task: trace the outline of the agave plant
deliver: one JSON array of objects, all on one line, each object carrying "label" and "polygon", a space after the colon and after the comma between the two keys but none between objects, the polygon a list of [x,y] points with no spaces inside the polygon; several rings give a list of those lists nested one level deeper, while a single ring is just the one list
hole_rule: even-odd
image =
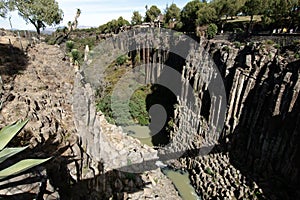
[{"label": "agave plant", "polygon": [[[28,122],[28,120],[24,120],[26,121],[19,121],[11,125],[5,127],[0,130],[0,164],[2,163],[16,154],[21,152],[25,150],[28,146],[24,147],[12,148],[5,148],[7,145],[13,138],[16,135],[21,131]],[[51,158],[47,158],[45,159],[25,159],[18,162],[8,167],[1,170],[0,171],[0,180],[8,177],[14,175],[16,175],[29,169],[36,166],[41,164],[49,160]]]}]

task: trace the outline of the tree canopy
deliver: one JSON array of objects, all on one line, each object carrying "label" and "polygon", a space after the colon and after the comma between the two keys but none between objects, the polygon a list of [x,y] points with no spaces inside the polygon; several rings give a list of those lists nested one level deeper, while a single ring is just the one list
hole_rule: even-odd
[{"label": "tree canopy", "polygon": [[168,7],[166,9],[165,18],[165,22],[168,24],[180,21],[180,10],[181,12],[180,7],[179,9],[175,3],[173,3]]},{"label": "tree canopy", "polygon": [[217,15],[216,11],[214,7],[210,5],[205,3],[204,6],[203,6],[198,10],[196,14],[197,16],[196,20],[196,24],[197,26],[206,25],[213,22],[217,20]]},{"label": "tree canopy", "polygon": [[137,25],[142,24],[142,18],[141,14],[137,11],[135,11],[134,10],[133,15],[131,19],[131,24],[133,25]]},{"label": "tree canopy", "polygon": [[125,26],[130,25],[130,23],[122,17],[121,16],[116,20],[114,19],[108,22],[107,23],[100,26],[99,27],[99,31],[102,33],[109,33],[114,32],[112,33],[117,33],[119,32],[121,27]]},{"label": "tree canopy", "polygon": [[157,6],[153,5],[149,8],[151,9],[147,9],[145,18],[145,22],[153,22],[161,13],[161,11]]},{"label": "tree canopy", "polygon": [[196,25],[197,13],[204,5],[204,3],[203,3],[198,0],[193,0],[185,5],[181,12],[181,20],[183,24],[183,25],[182,29],[186,31],[191,32],[195,31]]},{"label": "tree canopy", "polygon": [[6,2],[3,0],[1,0],[0,3],[0,17],[5,17],[7,10],[6,6]]},{"label": "tree canopy", "polygon": [[34,25],[38,34],[40,34],[40,32],[41,28],[45,28],[46,24],[50,26],[52,25],[56,25],[60,23],[63,17],[63,11],[59,8],[58,3],[54,0],[12,0],[14,6],[18,11],[19,15],[27,22],[29,22]]}]

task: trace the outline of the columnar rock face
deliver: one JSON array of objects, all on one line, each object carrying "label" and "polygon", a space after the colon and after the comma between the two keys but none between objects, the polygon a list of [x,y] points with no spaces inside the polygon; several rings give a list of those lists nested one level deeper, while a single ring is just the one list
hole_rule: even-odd
[{"label": "columnar rock face", "polygon": [[[221,197],[223,193],[229,198],[238,199],[247,198],[294,198],[300,195],[285,192],[294,189],[299,183],[299,147],[297,143],[299,136],[299,92],[300,88],[299,69],[299,60],[295,59],[294,53],[287,49],[281,52],[272,46],[264,43],[252,43],[245,46],[237,47],[227,41],[208,41],[202,40],[200,45],[185,49],[184,61],[174,66],[181,74],[180,82],[181,88],[176,95],[178,104],[174,112],[174,127],[170,134],[172,144],[158,151],[160,158],[169,153],[176,153],[188,150],[197,150],[196,153],[204,155],[210,152],[212,153],[202,158],[190,158],[182,160],[182,164],[190,171],[191,179],[198,192],[206,199],[210,197]],[[106,46],[97,50],[102,54],[106,54],[102,60],[87,60],[93,64],[84,70],[84,79],[94,87],[101,87],[101,77],[96,77],[102,74],[116,52],[121,53],[135,51],[131,55],[138,55],[145,66],[145,83],[152,83],[164,76],[165,69],[164,64],[174,63],[172,54],[167,52],[173,50],[180,46],[181,37],[175,42],[167,38],[163,41],[159,41],[164,45],[162,49],[154,32],[150,41],[139,37],[138,42],[123,38],[111,39],[111,46]],[[201,183],[200,175],[207,181],[211,179],[220,180],[221,183],[214,183],[214,188]],[[96,137],[91,131],[89,135],[82,137],[91,145]],[[213,168],[214,174],[213,177],[207,168]],[[269,188],[276,188],[276,192],[270,192]],[[221,78],[224,82],[217,82]],[[87,119],[94,119],[93,115]],[[222,94],[223,88],[226,95]],[[207,163],[201,166],[201,162]],[[87,106],[92,102],[88,101]],[[259,185],[263,190],[258,189]],[[96,151],[92,154],[97,155]],[[224,171],[227,166],[228,170]]]},{"label": "columnar rock face", "polygon": [[[227,98],[228,102],[223,137],[228,137],[229,141],[227,146],[230,153],[231,163],[235,166],[242,170],[245,176],[249,176],[253,180],[257,181],[260,186],[264,188],[264,191],[267,197],[274,199],[278,198],[293,199],[300,196],[297,194],[288,192],[296,189],[299,184],[299,146],[298,142],[299,134],[299,89],[300,84],[299,73],[299,60],[295,59],[292,53],[287,50],[284,55],[270,45],[258,44],[243,46],[239,49],[228,43],[224,42],[211,42],[206,45],[206,49],[214,60],[223,76],[227,93]],[[207,188],[203,187],[201,193],[207,195]],[[184,113],[177,120],[183,121]],[[210,110],[209,118],[213,115]],[[218,168],[222,170],[222,163]],[[198,181],[193,180],[198,186]]]},{"label": "columnar rock face", "polygon": [[[247,55],[241,55],[239,59],[246,59],[246,65],[240,67],[236,63],[235,70],[228,74],[228,77],[234,76],[234,80],[230,92],[231,96],[230,101],[234,102],[227,116],[227,121],[232,133],[231,150],[231,155],[243,166],[250,170],[251,174],[257,176],[256,179],[267,181],[272,187],[273,191],[265,191],[281,198],[287,199],[287,197],[293,199],[300,195],[288,191],[293,190],[296,185],[299,185],[300,176],[299,159],[299,124],[299,101],[300,79],[299,60],[294,60],[293,55],[281,57],[274,48],[267,49],[260,46],[255,46],[244,53]],[[274,188],[281,188],[286,187],[286,190],[280,189],[274,192]]]}]

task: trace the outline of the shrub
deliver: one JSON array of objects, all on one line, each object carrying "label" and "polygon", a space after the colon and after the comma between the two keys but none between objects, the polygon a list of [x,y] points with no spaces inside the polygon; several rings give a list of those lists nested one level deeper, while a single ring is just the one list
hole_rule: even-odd
[{"label": "shrub", "polygon": [[265,44],[269,45],[273,45],[274,43],[274,41],[272,40],[267,40],[266,39]]},{"label": "shrub", "polygon": [[237,41],[233,43],[236,48],[240,48],[242,46],[240,42]]},{"label": "shrub", "polygon": [[277,49],[280,49],[281,45],[280,47],[280,44],[276,44],[273,46]]},{"label": "shrub", "polygon": [[66,42],[66,49],[67,53],[71,52],[74,47],[74,42],[70,40]]},{"label": "shrub", "polygon": [[295,40],[294,39],[293,44],[297,46],[298,45],[300,45],[300,40]]},{"label": "shrub", "polygon": [[80,52],[76,49],[72,49],[71,52],[71,57],[73,60],[73,62],[78,61],[79,61],[80,57]]},{"label": "shrub", "polygon": [[207,29],[207,35],[208,39],[210,39],[214,38],[218,31],[218,28],[216,24],[213,23],[209,24],[209,25]]},{"label": "shrub", "polygon": [[227,46],[225,46],[221,49],[224,51],[229,52],[230,48]]},{"label": "shrub", "polygon": [[127,62],[128,58],[128,56],[126,55],[123,55],[119,56],[116,60],[116,64],[120,66],[121,65],[125,64]]},{"label": "shrub", "polygon": [[234,33],[240,34],[245,33],[243,32],[245,31],[240,28],[234,28],[233,31],[234,29]]},{"label": "shrub", "polygon": [[[5,161],[10,159],[13,156],[25,150],[27,147],[10,148],[6,148],[7,144],[14,138],[14,136],[18,134],[24,127],[27,124],[28,120],[24,120],[26,121],[20,121],[13,124],[5,127],[0,130],[0,164],[1,164]],[[49,160],[51,158],[48,158],[44,159],[25,159],[18,162],[8,167],[1,170],[0,173],[0,180],[9,177],[13,175],[16,175],[27,170],[43,163]]]},{"label": "shrub", "polygon": [[134,63],[135,65],[139,65],[141,61],[140,55],[138,51],[134,59]]}]

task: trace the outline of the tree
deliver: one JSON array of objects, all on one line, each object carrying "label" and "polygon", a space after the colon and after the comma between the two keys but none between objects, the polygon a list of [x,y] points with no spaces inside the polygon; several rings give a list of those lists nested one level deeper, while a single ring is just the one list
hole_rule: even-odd
[{"label": "tree", "polygon": [[6,2],[3,0],[1,0],[0,3],[0,17],[5,17],[6,13],[7,13],[7,9]]},{"label": "tree", "polygon": [[207,35],[208,39],[210,39],[214,38],[218,31],[218,29],[217,25],[212,23],[211,25],[210,23],[207,29]]},{"label": "tree", "polygon": [[288,21],[292,21],[299,17],[300,4],[299,0],[267,0],[266,4],[264,1],[265,7],[265,8],[263,12],[264,14],[264,18],[269,20],[270,23],[272,23],[278,27],[284,26],[288,26],[288,24],[284,24]]},{"label": "tree", "polygon": [[181,20],[183,24],[183,25],[182,29],[186,31],[191,32],[195,31],[196,28],[197,12],[199,10],[204,6],[204,3],[203,3],[198,0],[193,0],[185,5],[181,12]]},{"label": "tree", "polygon": [[134,25],[138,25],[142,24],[142,16],[141,15],[138,11],[135,11],[134,10],[133,15],[131,19],[131,24]]},{"label": "tree", "polygon": [[243,13],[250,16],[250,20],[248,29],[248,33],[251,32],[253,21],[254,14],[255,15],[257,15],[262,13],[263,9],[263,1],[261,0],[247,0],[242,8]]},{"label": "tree", "polygon": [[81,14],[81,10],[77,8],[77,9],[74,21],[73,22],[69,21],[68,24],[68,31],[69,29],[68,35],[74,30],[76,30],[78,25],[78,18],[79,18]]},{"label": "tree", "polygon": [[127,26],[131,24],[121,16],[117,19],[117,23],[119,28],[123,26]]},{"label": "tree", "polygon": [[27,22],[29,22],[34,25],[39,36],[40,34],[41,28],[45,28],[46,24],[50,26],[56,24],[56,25],[60,23],[62,19],[63,15],[63,11],[59,8],[58,3],[54,0],[13,0],[14,5],[18,11],[19,15]]},{"label": "tree", "polygon": [[241,9],[244,5],[245,4],[245,0],[216,0],[212,2],[213,7],[215,8],[216,12],[219,17],[220,18],[224,16],[226,16],[226,21],[229,16],[231,17],[236,15]]},{"label": "tree", "polygon": [[210,5],[205,3],[205,6],[202,7],[197,11],[196,15],[197,13],[196,25],[200,26],[215,22],[217,19],[217,14],[215,8]]},{"label": "tree", "polygon": [[78,18],[80,17],[81,11],[81,10],[77,8],[76,14],[73,22],[69,21],[68,23],[68,27],[65,27],[63,30],[63,35],[58,36],[55,41],[55,44],[60,44],[68,40],[68,38],[72,31],[76,30],[78,25]]},{"label": "tree", "polygon": [[8,11],[12,10],[13,8],[13,2],[9,0],[0,0],[0,17],[5,18]]},{"label": "tree", "polygon": [[180,10],[181,12],[180,7],[179,9],[175,3],[172,3],[169,8],[168,6],[166,9],[165,16],[165,23],[170,26],[172,24],[173,26],[175,22],[176,23],[180,21]]},{"label": "tree", "polygon": [[153,22],[161,13],[161,11],[157,6],[153,5],[150,7],[151,8],[147,10],[146,13],[145,21],[148,22]]}]

